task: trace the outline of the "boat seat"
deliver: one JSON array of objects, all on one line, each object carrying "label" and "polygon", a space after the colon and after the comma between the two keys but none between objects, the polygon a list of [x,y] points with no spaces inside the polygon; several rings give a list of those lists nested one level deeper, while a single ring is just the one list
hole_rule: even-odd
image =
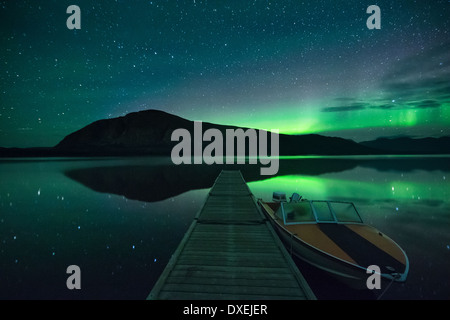
[{"label": "boat seat", "polygon": [[297,193],[293,193],[291,197],[290,198],[290,202],[296,203],[300,201],[302,197],[303,196],[301,196]]}]

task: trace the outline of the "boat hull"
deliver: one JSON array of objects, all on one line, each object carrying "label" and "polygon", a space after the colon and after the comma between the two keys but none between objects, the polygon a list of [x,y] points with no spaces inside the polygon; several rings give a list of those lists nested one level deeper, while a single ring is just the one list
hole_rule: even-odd
[{"label": "boat hull", "polygon": [[350,265],[333,257],[331,257],[323,253],[313,249],[309,246],[304,244],[293,237],[276,223],[271,221],[272,226],[274,227],[289,253],[294,256],[307,263],[328,273],[335,278],[346,285],[355,289],[367,289],[366,282],[368,275],[365,269]]}]

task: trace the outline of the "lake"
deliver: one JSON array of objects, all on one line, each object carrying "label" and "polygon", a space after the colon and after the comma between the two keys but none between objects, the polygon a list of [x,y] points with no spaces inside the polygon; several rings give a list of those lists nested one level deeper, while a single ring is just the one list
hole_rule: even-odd
[{"label": "lake", "polygon": [[[169,158],[148,157],[134,158],[84,158],[0,159],[0,299],[145,299],[169,260],[205,199],[221,168],[240,169],[255,197],[270,200],[274,191],[284,191],[289,197],[294,191],[309,199],[348,200],[354,202],[364,221],[391,237],[405,250],[411,263],[407,283],[392,285],[382,299],[450,299],[450,159],[446,156],[422,157],[387,157],[288,157],[280,160],[280,168],[277,176],[259,176],[259,165],[221,166],[192,165],[174,166]],[[319,271],[300,262],[296,261],[319,299],[376,299],[380,294],[368,290],[361,292],[350,289]],[[71,265],[78,265],[81,270],[81,290],[68,290],[66,268]]]}]

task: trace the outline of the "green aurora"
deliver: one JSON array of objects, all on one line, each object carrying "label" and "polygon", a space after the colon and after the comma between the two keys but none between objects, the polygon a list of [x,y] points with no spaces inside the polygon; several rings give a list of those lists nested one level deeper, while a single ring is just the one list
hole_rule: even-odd
[{"label": "green aurora", "polygon": [[121,116],[131,112],[149,109],[159,109],[188,119],[265,129],[278,129],[280,133],[296,134],[317,133],[359,140],[370,140],[382,136],[411,136],[418,137],[450,135],[450,75],[449,8],[448,1],[435,1],[431,4],[383,0],[378,2],[382,19],[380,30],[369,30],[366,25],[368,3],[357,0],[342,2],[316,1],[304,3],[296,1],[170,1],[166,0],[98,3],[82,0],[76,2],[81,10],[81,30],[69,30],[66,25],[68,1],[7,1],[0,2],[0,102],[0,146],[7,147],[53,146],[69,134],[97,120]]}]

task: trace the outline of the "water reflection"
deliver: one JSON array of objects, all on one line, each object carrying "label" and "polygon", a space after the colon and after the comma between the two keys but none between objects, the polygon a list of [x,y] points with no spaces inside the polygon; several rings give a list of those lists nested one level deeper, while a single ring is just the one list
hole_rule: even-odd
[{"label": "water reflection", "polygon": [[[205,198],[208,191],[223,166],[173,166],[169,159],[149,158],[113,159],[42,159],[0,162],[0,239],[1,243],[0,260],[0,298],[85,299],[144,299],[159,276]],[[365,222],[374,225],[399,243],[409,256],[411,267],[408,283],[390,289],[384,297],[388,299],[449,299],[450,293],[448,281],[450,266],[450,217],[449,182],[450,162],[448,157],[419,158],[388,158],[353,157],[349,158],[309,158],[281,159],[279,174],[274,177],[261,177],[258,165],[226,166],[227,169],[240,169],[256,197],[270,199],[273,191],[297,192],[309,199],[341,199],[355,202]],[[304,267],[321,298],[372,298],[372,294],[364,295],[352,292],[343,296],[343,288],[321,274]],[[69,291],[64,284],[67,278],[65,270],[69,264],[78,264],[82,271],[82,290],[78,292]]]},{"label": "water reflection", "polygon": [[[240,170],[247,182],[270,179],[271,184],[285,184],[289,180],[274,180],[269,176],[261,176],[258,165],[183,165],[175,166],[170,163],[161,164],[157,166],[151,163],[146,165],[141,163],[137,165],[128,163],[123,165],[96,166],[66,170],[65,175],[72,179],[81,183],[95,191],[123,195],[127,198],[150,202],[163,200],[183,193],[190,190],[211,188],[221,169]],[[399,158],[344,158],[327,158],[323,157],[311,158],[300,158],[280,159],[280,171],[276,176],[290,176],[295,175],[314,176],[349,171],[359,167],[372,168],[380,172],[389,172],[393,171],[408,172],[416,170],[450,171],[450,163],[446,157],[426,158],[405,157]],[[321,178],[317,179],[304,177],[302,183],[312,184],[317,183],[321,185],[313,188],[323,190],[335,185]],[[367,196],[367,192],[364,188],[368,187],[372,183],[367,183],[363,188],[355,187]],[[349,195],[353,198],[353,192],[346,191],[345,198]],[[372,174],[372,179],[378,179],[380,174]],[[311,185],[302,189],[311,189]],[[350,182],[346,184],[347,188],[351,183]],[[336,187],[342,186],[340,182]]]},{"label": "water reflection", "polygon": [[[81,169],[99,165],[105,167],[127,163],[139,164],[140,160],[122,160],[36,161],[0,162],[0,271],[0,299],[145,299],[175,249],[178,245],[205,197],[205,190],[192,191],[161,201],[149,203],[131,200],[121,195],[94,192],[81,184],[66,177],[63,172],[76,168]],[[74,263],[81,268],[82,290],[68,290],[66,286],[66,268]]]}]

